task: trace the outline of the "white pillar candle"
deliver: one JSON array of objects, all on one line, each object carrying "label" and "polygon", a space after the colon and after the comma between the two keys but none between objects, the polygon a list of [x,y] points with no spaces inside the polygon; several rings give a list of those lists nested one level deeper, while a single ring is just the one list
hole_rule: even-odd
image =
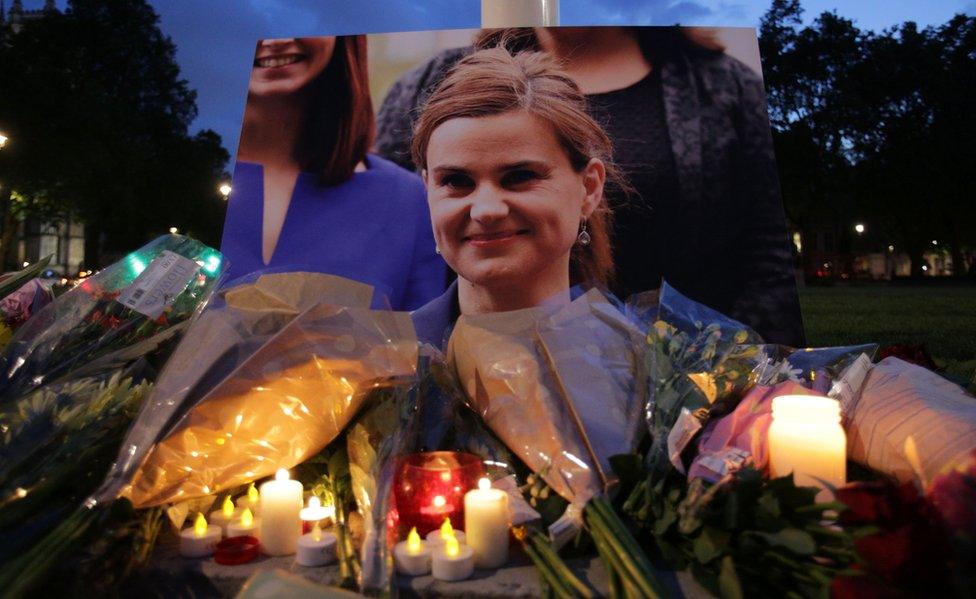
[{"label": "white pillar candle", "polygon": [[[846,481],[846,437],[840,422],[841,416],[839,402],[827,397],[795,395],[773,398],[772,409],[773,420],[769,430],[769,450],[771,476],[778,477],[793,473],[797,485],[825,489],[822,481],[834,486],[842,486]],[[818,499],[829,499],[831,494],[827,491]]]},{"label": "white pillar candle", "polygon": [[416,576],[428,574],[431,569],[431,550],[425,542],[421,540],[416,528],[414,526],[408,535],[407,540],[397,543],[394,548],[394,558],[397,571],[402,574],[409,576]]},{"label": "white pillar candle", "polygon": [[481,0],[482,28],[530,27],[541,26],[558,26],[559,22],[558,7],[559,9],[559,0]]},{"label": "white pillar candle", "polygon": [[239,508],[235,508],[234,504],[230,496],[226,496],[222,504],[221,509],[211,512],[209,520],[211,524],[220,527],[224,536],[229,536],[227,529],[228,525],[240,519],[242,512]]},{"label": "white pillar candle", "polygon": [[267,555],[276,556],[290,555],[296,552],[298,539],[301,534],[301,522],[299,516],[302,505],[303,487],[299,481],[289,480],[287,470],[279,469],[274,480],[263,483],[260,488],[261,516],[259,529],[262,549]]},{"label": "white pillar candle", "polygon": [[435,579],[447,581],[460,581],[470,577],[474,569],[474,553],[468,545],[460,545],[456,537],[449,537],[443,546],[432,551],[432,574]]},{"label": "white pillar candle", "polygon": [[510,517],[507,493],[499,489],[492,489],[490,481],[483,477],[479,482],[479,488],[466,493],[464,498],[465,514],[464,528],[467,533],[467,543],[475,553],[475,565],[479,568],[497,568],[508,562]]},{"label": "white pillar candle", "polygon": [[243,510],[245,508],[249,508],[254,516],[260,516],[260,496],[258,491],[254,484],[251,482],[245,495],[237,498],[236,503],[237,507]]},{"label": "white pillar candle", "polygon": [[311,532],[303,535],[298,539],[296,561],[299,565],[312,567],[325,565],[333,562],[336,557],[336,550],[337,538],[334,534],[322,531],[317,522]]},{"label": "white pillar candle", "polygon": [[214,553],[216,545],[221,540],[222,532],[220,527],[215,525],[209,525],[202,513],[198,513],[194,525],[180,532],[180,540],[179,551],[181,556],[192,558],[206,557]]},{"label": "white pillar candle", "polygon": [[466,545],[466,536],[464,531],[453,529],[450,518],[445,518],[440,528],[430,532],[426,535],[426,542],[427,546],[432,551],[436,551],[445,544],[447,538],[453,536],[457,538],[458,542],[462,545]]},{"label": "white pillar candle", "polygon": [[249,508],[244,508],[243,512],[237,521],[231,522],[227,525],[226,532],[226,537],[245,536],[252,536],[260,539],[259,529],[260,523],[260,519],[255,519]]}]

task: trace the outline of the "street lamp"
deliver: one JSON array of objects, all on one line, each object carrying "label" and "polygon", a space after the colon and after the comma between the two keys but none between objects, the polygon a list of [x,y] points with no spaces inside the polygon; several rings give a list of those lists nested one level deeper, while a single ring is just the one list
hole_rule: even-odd
[{"label": "street lamp", "polygon": [[0,132],[0,149],[4,148],[6,144],[9,139],[4,133]]},{"label": "street lamp", "polygon": [[176,234],[179,232],[177,227],[170,227],[169,230],[170,233],[175,235]]},{"label": "street lamp", "polygon": [[854,229],[859,235],[864,233],[865,229],[864,225],[860,223],[857,223],[854,227]]},{"label": "street lamp", "polygon": [[222,183],[218,189],[226,202],[232,190],[232,186],[226,183]]}]

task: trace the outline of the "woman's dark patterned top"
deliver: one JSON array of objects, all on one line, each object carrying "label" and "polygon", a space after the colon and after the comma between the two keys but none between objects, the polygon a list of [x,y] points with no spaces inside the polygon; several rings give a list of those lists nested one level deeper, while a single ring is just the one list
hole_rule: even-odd
[{"label": "woman's dark patterned top", "polygon": [[[629,241],[617,237],[616,262],[628,270],[618,274],[622,293],[634,291],[628,283],[642,283],[661,275],[683,293],[754,328],[766,341],[803,347],[804,335],[762,81],[749,67],[724,53],[680,48],[658,57],[649,57],[660,78],[660,91],[636,90],[606,113],[605,94],[592,97],[597,108],[590,108],[607,127],[617,148],[616,158],[640,192],[628,208],[617,208],[617,228]],[[449,49],[402,76],[389,91],[379,111],[376,152],[406,168],[416,170],[409,156],[413,125],[428,96],[454,64],[472,49]],[[645,106],[638,105],[640,93],[659,93],[667,131],[656,137],[670,142],[670,160],[658,153],[655,168],[673,169],[673,173],[656,173],[651,177],[653,188],[643,186],[630,167],[641,162],[641,157],[626,154],[641,146],[621,137],[614,117],[635,110],[654,111],[654,97]],[[645,250],[635,242],[644,224]],[[643,124],[662,122],[651,113]],[[662,252],[661,256],[649,257],[650,252]]]}]

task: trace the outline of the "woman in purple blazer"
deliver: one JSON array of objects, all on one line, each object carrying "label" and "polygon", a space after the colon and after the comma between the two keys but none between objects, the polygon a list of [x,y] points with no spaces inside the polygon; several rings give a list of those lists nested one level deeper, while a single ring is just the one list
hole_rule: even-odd
[{"label": "woman in purple blazer", "polygon": [[259,270],[312,271],[338,275],[370,284],[398,310],[412,310],[438,295],[444,290],[446,266],[435,251],[423,185],[418,176],[368,152],[375,128],[369,94],[365,36],[265,40],[259,43],[252,71],[238,157],[220,248],[230,263],[229,278],[234,279]]}]

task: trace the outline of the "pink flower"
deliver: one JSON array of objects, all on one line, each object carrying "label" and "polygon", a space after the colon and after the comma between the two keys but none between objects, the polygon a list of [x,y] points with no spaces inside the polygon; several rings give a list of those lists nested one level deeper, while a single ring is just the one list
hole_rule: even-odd
[{"label": "pink flower", "polygon": [[0,316],[5,324],[14,328],[29,319],[31,315],[37,312],[51,301],[51,294],[37,279],[33,279],[4,298],[0,300]]}]

